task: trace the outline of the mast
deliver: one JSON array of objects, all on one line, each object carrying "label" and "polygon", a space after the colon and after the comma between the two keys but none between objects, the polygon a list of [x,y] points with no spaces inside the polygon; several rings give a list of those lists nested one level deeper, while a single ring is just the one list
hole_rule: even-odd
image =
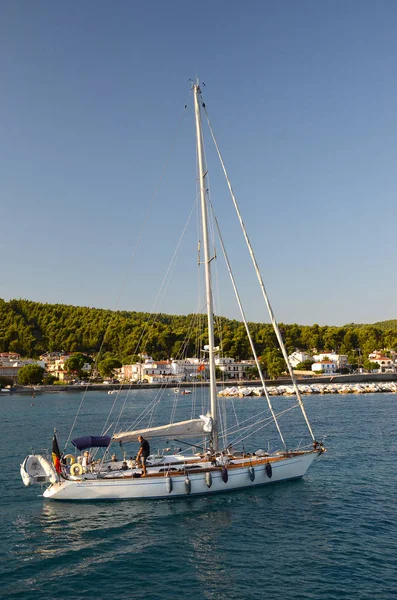
[{"label": "mast", "polygon": [[210,257],[209,246],[208,223],[207,198],[207,188],[206,181],[207,171],[205,167],[205,161],[203,147],[202,129],[200,104],[201,98],[201,90],[198,81],[193,87],[195,114],[197,149],[199,173],[199,180],[201,204],[202,228],[204,255],[206,294],[207,316],[208,321],[209,353],[210,387],[211,416],[213,421],[213,432],[212,437],[214,452],[219,451],[218,423],[217,414],[217,396],[215,372],[214,335],[213,303],[211,277],[211,264],[212,258]]}]

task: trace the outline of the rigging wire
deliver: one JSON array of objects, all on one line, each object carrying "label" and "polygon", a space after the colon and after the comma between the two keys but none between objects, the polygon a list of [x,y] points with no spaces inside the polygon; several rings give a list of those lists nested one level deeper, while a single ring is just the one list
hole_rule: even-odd
[{"label": "rigging wire", "polygon": [[[117,310],[120,302],[121,297],[126,285],[135,256],[154,205],[154,201],[158,193],[161,184],[164,178],[169,161],[177,140],[182,123],[184,120],[188,103],[193,89],[190,89],[186,102],[180,116],[171,145],[169,149],[157,184],[153,193],[144,219],[133,250],[123,283],[116,301],[115,310]],[[65,451],[70,440],[83,405],[88,390],[87,386],[84,391],[74,420],[64,447],[64,451]],[[112,320],[111,316],[106,329],[98,352],[94,362],[94,371],[97,371],[100,356],[109,331]],[[116,400],[118,396],[116,393]]]},{"label": "rigging wire", "polygon": [[[272,419],[273,418],[269,417],[268,418],[253,424],[252,425],[253,428],[256,425],[261,423],[265,423],[265,424],[255,430],[251,430],[247,435],[238,438],[232,442],[233,445],[237,445],[243,441],[247,438],[260,431],[264,428],[272,424]],[[282,411],[277,414],[277,418],[288,412],[294,409],[299,407],[299,403],[294,405]],[[247,426],[248,430],[249,426]]]},{"label": "rigging wire", "polygon": [[227,171],[216,139],[209,118],[205,105],[203,103],[203,109],[205,113],[212,138],[216,148],[232,199],[246,242],[263,295],[269,314],[275,333],[292,381],[296,394],[297,399],[303,415],[311,437],[315,442],[315,437],[308,419],[292,367],[288,359],[287,353],[278,324],[276,320],[267,294],[259,268],[247,233],[245,227],[237,201],[235,197]]},{"label": "rigging wire", "polygon": [[240,311],[245,327],[251,348],[260,377],[268,405],[272,415],[281,440],[286,449],[286,444],[277,420],[270,398],[257,355],[256,351],[246,318],[234,277],[224,243],[217,218],[211,203],[211,209],[217,230],[226,264],[231,280],[234,291]]},{"label": "rigging wire", "polygon": [[[155,313],[157,305],[160,304],[160,299],[163,294],[163,297],[170,282],[170,275],[175,265],[176,258],[188,227],[191,221],[193,212],[197,203],[197,197],[194,202],[178,241],[167,269],[152,307],[152,313]],[[128,394],[125,400],[121,407],[120,412],[117,418],[115,427],[117,427],[119,423],[127,402]],[[153,320],[153,324],[159,317],[160,313],[158,313]],[[142,342],[143,335],[142,333],[139,343]],[[151,417],[151,421],[153,421],[154,415],[154,411]],[[148,335],[147,330],[147,322],[145,326],[147,335]],[[153,410],[155,409],[157,405],[153,405]],[[139,346],[137,345],[136,352]],[[163,388],[165,390],[165,383]]]}]

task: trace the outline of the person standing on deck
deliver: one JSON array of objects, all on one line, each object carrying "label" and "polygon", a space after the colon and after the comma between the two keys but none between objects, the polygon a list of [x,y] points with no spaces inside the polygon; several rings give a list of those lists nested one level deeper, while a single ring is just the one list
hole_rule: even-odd
[{"label": "person standing on deck", "polygon": [[148,457],[150,454],[150,446],[148,441],[146,440],[140,435],[139,437],[138,435],[138,440],[140,443],[140,448],[137,455],[136,460],[137,464],[139,464],[140,459],[141,461],[143,473],[142,475],[143,477],[147,475],[146,466],[146,461]]}]

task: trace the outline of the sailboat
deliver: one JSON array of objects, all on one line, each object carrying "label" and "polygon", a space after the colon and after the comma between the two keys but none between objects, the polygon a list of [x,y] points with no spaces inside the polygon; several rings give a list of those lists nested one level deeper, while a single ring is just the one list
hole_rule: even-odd
[{"label": "sailboat", "polygon": [[[72,440],[74,447],[83,454],[77,462],[74,454],[61,454],[56,433],[53,438],[52,457],[35,454],[27,456],[21,466],[20,473],[25,485],[39,484],[46,485],[43,496],[51,500],[84,501],[119,499],[145,499],[170,498],[213,494],[219,492],[230,492],[303,477],[314,460],[325,452],[324,444],[316,439],[311,428],[278,325],[273,313],[248,235],[245,228],[203,100],[199,80],[192,84],[194,105],[201,215],[202,236],[204,257],[208,343],[206,352],[208,356],[210,411],[198,417],[156,426],[115,431],[111,435],[85,436]],[[203,143],[202,120],[204,110],[215,145],[270,317],[274,330],[294,386],[298,406],[301,410],[311,438],[307,447],[292,450],[287,447],[266,386],[226,253],[224,252],[227,267],[246,328],[252,352],[259,370],[263,392],[282,444],[282,449],[275,452],[256,449],[248,452],[244,447],[240,450],[225,444],[220,425],[215,366],[215,356],[218,349],[215,344],[211,262],[209,235],[209,218],[211,207],[208,196],[207,170]],[[180,449],[172,454],[149,455],[145,476],[135,459],[117,461],[115,456],[111,458],[111,449],[114,444],[136,443],[140,435],[146,440],[204,440],[199,452],[184,452]],[[89,462],[89,451],[95,456],[104,448],[104,458]],[[220,239],[223,244],[216,217],[214,218]]]}]

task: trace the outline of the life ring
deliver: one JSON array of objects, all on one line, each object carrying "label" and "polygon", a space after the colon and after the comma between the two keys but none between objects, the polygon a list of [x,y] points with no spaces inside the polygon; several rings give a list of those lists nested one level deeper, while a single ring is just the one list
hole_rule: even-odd
[{"label": "life ring", "polygon": [[82,475],[83,471],[83,469],[82,465],[78,463],[74,463],[71,467],[70,469],[70,473],[73,477],[74,476]]},{"label": "life ring", "polygon": [[76,462],[75,457],[73,454],[66,454],[63,458],[67,465],[71,466],[72,465]]}]

